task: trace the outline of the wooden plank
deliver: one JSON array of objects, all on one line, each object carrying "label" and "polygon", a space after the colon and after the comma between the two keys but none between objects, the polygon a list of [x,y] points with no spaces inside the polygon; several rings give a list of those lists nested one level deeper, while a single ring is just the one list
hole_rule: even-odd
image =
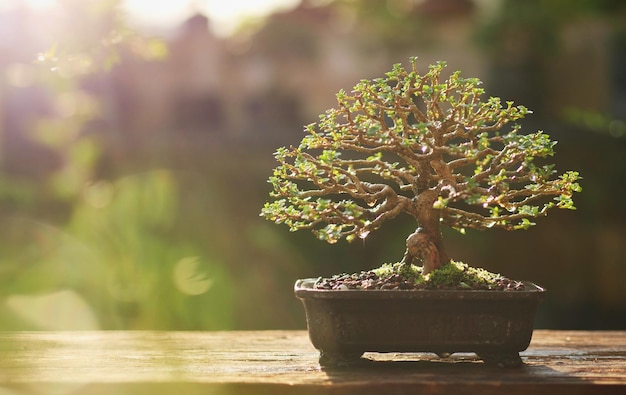
[{"label": "wooden plank", "polygon": [[486,366],[472,354],[456,354],[445,360],[429,354],[366,354],[367,360],[357,367],[332,371],[320,369],[317,361],[318,353],[311,345],[305,331],[193,332],[0,332],[0,394],[27,393],[92,394],[119,393],[218,393],[305,394],[309,393],[358,394],[374,393],[467,394],[479,392],[483,394],[547,394],[626,393],[626,332],[545,331],[538,329],[528,350],[522,353],[525,367],[509,370]]}]

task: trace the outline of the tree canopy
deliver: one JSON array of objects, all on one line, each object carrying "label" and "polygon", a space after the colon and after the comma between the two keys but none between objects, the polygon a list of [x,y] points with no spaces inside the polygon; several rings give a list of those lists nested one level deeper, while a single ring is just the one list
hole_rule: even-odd
[{"label": "tree canopy", "polygon": [[411,59],[411,68],[407,70],[399,63],[382,78],[360,81],[350,93],[341,90],[337,95],[338,105],[321,115],[319,121],[305,127],[305,136],[298,147],[282,147],[274,154],[279,163],[270,179],[275,200],[265,204],[261,215],[277,223],[285,223],[291,230],[310,229],[320,239],[332,243],[342,239],[363,238],[389,220],[403,213],[413,216],[422,232],[430,236],[441,251],[439,224],[460,230],[471,229],[503,228],[509,230],[526,229],[534,224],[530,219],[544,215],[553,207],[574,209],[572,194],[580,189],[578,172],[569,171],[555,177],[554,165],[545,163],[544,159],[553,155],[555,142],[542,131],[524,134],[518,121],[531,112],[526,108],[493,96],[483,100],[484,91],[478,78],[463,78],[458,70],[444,79],[445,61],[431,65],[423,75],[418,72],[416,57]]}]

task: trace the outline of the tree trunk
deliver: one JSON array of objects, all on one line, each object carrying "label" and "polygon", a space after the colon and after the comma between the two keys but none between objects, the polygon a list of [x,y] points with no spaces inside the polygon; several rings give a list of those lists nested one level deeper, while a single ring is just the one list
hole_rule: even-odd
[{"label": "tree trunk", "polygon": [[414,210],[414,215],[416,218],[419,226],[415,232],[408,236],[406,243],[407,247],[402,262],[407,264],[411,264],[415,262],[421,262],[423,269],[423,274],[428,274],[450,260],[445,251],[439,224],[439,211],[433,208],[434,203],[439,196],[436,190],[429,189],[419,194],[415,201]]}]

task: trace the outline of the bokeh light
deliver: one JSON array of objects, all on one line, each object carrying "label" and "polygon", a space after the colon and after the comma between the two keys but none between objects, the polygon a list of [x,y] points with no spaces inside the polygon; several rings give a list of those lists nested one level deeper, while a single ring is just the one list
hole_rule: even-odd
[{"label": "bokeh light", "polygon": [[550,290],[537,322],[544,328],[626,328],[626,286],[625,208],[621,203],[626,179],[626,82],[626,11],[623,1],[513,0],[328,0],[220,1],[0,0],[0,277],[0,329],[180,329],[195,330],[305,328],[302,309],[292,290],[295,279],[368,269],[402,257],[405,238],[416,226],[406,218],[351,244],[324,245],[307,233],[292,233],[258,216],[270,188],[266,181],[274,168],[273,150],[300,142],[303,127],[336,103],[335,92],[350,88],[361,79],[378,77],[396,63],[417,55],[423,65],[446,59],[450,71],[460,69],[463,76],[481,78],[488,94],[525,105],[534,111],[523,128],[544,130],[557,141],[557,170],[580,169],[584,192],[576,197],[577,212],[553,213],[528,232],[445,233],[449,252],[459,259],[515,278],[533,280]]}]

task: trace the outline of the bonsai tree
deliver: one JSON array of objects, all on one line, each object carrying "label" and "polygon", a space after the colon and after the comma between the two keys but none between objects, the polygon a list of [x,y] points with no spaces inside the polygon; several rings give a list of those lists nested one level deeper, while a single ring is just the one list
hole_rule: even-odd
[{"label": "bonsai tree", "polygon": [[443,79],[444,61],[431,65],[425,74],[418,73],[416,57],[410,59],[410,71],[397,64],[382,78],[360,81],[350,94],[342,90],[337,94],[338,106],[325,112],[318,121],[305,127],[306,134],[298,147],[279,148],[274,155],[279,163],[269,181],[273,185],[272,200],[263,206],[262,215],[269,220],[289,226],[291,230],[310,229],[319,239],[334,243],[343,238],[349,241],[366,238],[369,233],[400,214],[408,214],[416,220],[416,230],[408,236],[402,264],[422,263],[424,275],[450,261],[442,239],[441,225],[459,230],[501,228],[508,230],[526,229],[533,225],[532,219],[544,215],[552,208],[574,209],[572,194],[581,190],[578,173],[571,170],[555,177],[554,166],[542,160],[553,155],[555,142],[542,131],[526,134],[516,122],[531,112],[526,108],[502,101],[496,97],[482,98],[484,91],[478,78],[463,78],[458,71]]}]

